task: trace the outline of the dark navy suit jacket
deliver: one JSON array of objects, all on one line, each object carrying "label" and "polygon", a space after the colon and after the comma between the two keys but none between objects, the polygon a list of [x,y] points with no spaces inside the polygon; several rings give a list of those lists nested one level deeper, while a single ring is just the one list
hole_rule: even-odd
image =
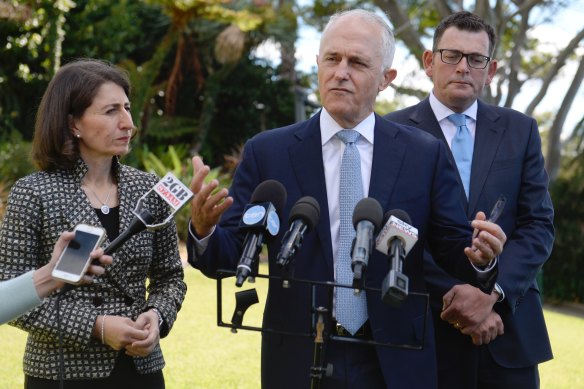
[{"label": "dark navy suit jacket", "polygon": [[[532,118],[513,110],[489,105],[478,100],[476,135],[470,183],[470,200],[461,192],[458,200],[465,205],[468,218],[472,220],[478,211],[484,211],[487,215],[501,193],[507,198],[506,205],[498,222],[507,235],[507,241],[499,261],[499,274],[497,283],[504,289],[505,300],[494,307],[504,323],[504,333],[486,346],[497,364],[509,368],[518,368],[534,365],[552,358],[551,348],[543,315],[536,275],[550,255],[554,238],[553,209],[548,190],[548,177],[544,169],[544,161],[541,150],[541,141],[536,121]],[[439,367],[462,363],[459,358],[468,358],[468,354],[461,352],[461,348],[473,348],[470,337],[462,335],[450,325],[438,318],[436,324],[439,363]],[[442,131],[432,110],[428,98],[416,105],[390,114],[385,117],[396,122],[421,128],[447,144]],[[427,279],[437,317],[440,308],[442,295],[455,285],[462,282],[449,276],[428,261]],[[449,158],[454,164],[454,159],[449,149]]]},{"label": "dark navy suit jacket", "polygon": [[[215,277],[217,268],[236,269],[244,236],[237,228],[244,208],[257,185],[268,179],[279,180],[287,190],[287,202],[281,216],[282,225],[279,236],[268,244],[269,271],[272,276],[282,274],[275,261],[283,234],[288,228],[287,222],[290,209],[301,196],[313,196],[321,207],[320,219],[314,231],[305,236],[303,244],[293,260],[295,278],[333,282],[333,257],[318,114],[304,122],[260,133],[247,142],[230,190],[235,202],[223,216],[211,238],[204,254],[198,257],[194,252],[191,237],[189,244],[189,262],[209,277]],[[402,209],[410,215],[411,224],[419,230],[419,240],[405,260],[404,271],[410,278],[410,291],[425,292],[422,267],[424,246],[428,244],[436,260],[453,274],[473,282],[476,275],[462,249],[470,245],[471,231],[463,207],[455,193],[459,191],[456,170],[447,157],[447,147],[433,137],[417,129],[391,123],[375,115],[373,162],[368,196],[377,199],[385,210]],[[375,340],[386,343],[420,345],[425,334],[424,350],[408,350],[401,348],[378,347],[377,352],[387,385],[392,388],[432,388],[436,386],[435,354],[430,317],[425,315],[424,299],[409,298],[398,310],[382,303],[380,291],[367,291],[367,300],[370,323]],[[309,388],[314,345],[313,338],[264,333],[262,337],[262,386],[266,388]],[[282,281],[271,279],[263,319],[264,329],[295,333],[311,333],[312,307],[310,286],[296,283],[289,289],[282,288]],[[388,257],[373,249],[366,275],[367,286],[379,288],[389,269]],[[317,288],[316,305],[331,309],[330,290]]]}]

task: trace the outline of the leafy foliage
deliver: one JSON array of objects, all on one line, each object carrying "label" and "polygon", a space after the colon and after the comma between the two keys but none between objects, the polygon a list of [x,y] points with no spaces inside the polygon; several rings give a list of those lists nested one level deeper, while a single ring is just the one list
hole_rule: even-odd
[{"label": "leafy foliage", "polygon": [[19,178],[31,173],[34,169],[29,157],[30,153],[30,142],[23,141],[21,134],[15,131],[8,131],[4,133],[0,133],[0,221],[2,220],[5,210],[10,188]]},{"label": "leafy foliage", "polygon": [[9,187],[18,179],[34,171],[34,167],[30,159],[30,154],[31,146],[30,142],[24,141],[20,133],[14,131],[3,134],[0,134],[0,177],[5,186]]},{"label": "leafy foliage", "polygon": [[207,140],[207,148],[202,150],[202,154],[215,164],[221,164],[223,160],[223,155],[228,154],[250,137],[261,131],[285,125],[294,122],[294,103],[293,96],[289,91],[290,85],[288,81],[279,78],[275,70],[267,64],[257,60],[243,59],[223,82],[216,99],[216,109],[219,114],[214,115],[211,125],[212,130]]},{"label": "leafy foliage", "polygon": [[582,243],[584,235],[584,208],[578,199],[584,199],[584,153],[580,153],[565,167],[564,172],[551,186],[551,195],[554,200],[556,236],[552,255],[544,267],[543,277],[545,288],[545,297],[557,300],[576,302],[584,302],[584,268],[581,263],[584,256],[584,247]]}]

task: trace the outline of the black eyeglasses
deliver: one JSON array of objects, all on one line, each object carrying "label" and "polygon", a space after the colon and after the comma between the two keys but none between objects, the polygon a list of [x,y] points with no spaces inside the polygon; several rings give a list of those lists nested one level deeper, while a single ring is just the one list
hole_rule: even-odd
[{"label": "black eyeglasses", "polygon": [[439,49],[434,52],[440,52],[441,61],[447,64],[456,65],[461,61],[463,57],[466,57],[469,67],[479,69],[485,69],[492,58],[478,54],[465,54],[457,50],[443,49]]}]

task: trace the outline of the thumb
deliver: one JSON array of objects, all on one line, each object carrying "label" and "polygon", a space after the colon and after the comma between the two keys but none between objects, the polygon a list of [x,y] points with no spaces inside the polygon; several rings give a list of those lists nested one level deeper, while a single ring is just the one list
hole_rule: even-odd
[{"label": "thumb", "polygon": [[453,300],[455,295],[455,293],[453,289],[451,289],[446,293],[444,294],[443,298],[443,302],[442,311],[443,311],[449,307]]}]

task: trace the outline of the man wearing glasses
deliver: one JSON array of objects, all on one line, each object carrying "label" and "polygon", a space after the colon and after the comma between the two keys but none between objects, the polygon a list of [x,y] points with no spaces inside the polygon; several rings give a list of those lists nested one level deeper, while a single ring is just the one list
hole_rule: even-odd
[{"label": "man wearing glasses", "polygon": [[490,296],[448,275],[435,266],[426,252],[425,277],[431,297],[437,347],[439,387],[451,389],[496,388],[539,388],[538,364],[553,357],[543,315],[536,276],[551,252],[554,237],[552,204],[548,191],[548,177],[545,171],[537,123],[534,119],[513,110],[489,105],[478,99],[485,86],[489,85],[497,70],[497,62],[492,57],[495,45],[494,29],[475,14],[463,11],[446,17],[435,30],[432,49],[422,53],[425,72],[432,80],[434,86],[431,95],[416,105],[385,116],[390,120],[425,130],[450,145],[450,161],[457,166],[461,183],[460,201],[466,206],[468,218],[479,210],[488,212],[502,194],[507,201],[497,222],[509,237],[500,259],[500,274],[495,288]]}]

